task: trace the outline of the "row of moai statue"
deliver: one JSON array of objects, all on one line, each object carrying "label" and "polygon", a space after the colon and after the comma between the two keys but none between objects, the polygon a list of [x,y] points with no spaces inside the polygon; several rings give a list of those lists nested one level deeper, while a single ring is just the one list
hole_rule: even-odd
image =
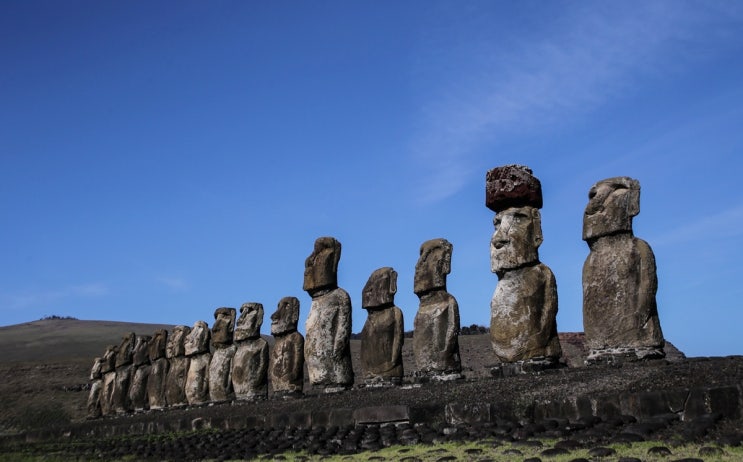
[{"label": "row of moai statue", "polygon": [[[303,336],[297,331],[299,299],[285,296],[272,316],[271,332],[276,340],[272,349],[260,335],[264,307],[259,303],[245,303],[237,320],[235,308],[218,308],[212,330],[201,320],[192,327],[176,326],[169,338],[166,331],[157,331],[153,337],[128,334],[119,347],[111,347],[94,363],[89,404],[89,416],[212,402],[265,399],[270,378],[273,396],[296,397],[303,393],[305,363],[312,387],[329,393],[349,389],[355,382],[351,356],[351,297],[338,285],[337,274],[342,245],[333,237],[320,237],[305,262],[303,289],[313,298]],[[543,240],[540,210],[543,204],[541,185],[528,166],[508,165],[490,170],[486,176],[486,206],[495,212],[490,251],[491,270],[499,277],[491,303],[490,337],[496,363],[491,372],[497,376],[560,367],[561,348],[557,332],[557,287],[554,273],[539,260],[538,249]],[[583,225],[583,238],[591,248],[583,269],[583,311],[588,364],[664,357],[664,343],[656,307],[657,282],[654,255],[646,242],[633,236],[631,219],[639,213],[639,182],[626,176],[602,180],[591,187]],[[447,292],[446,279],[451,270],[452,244],[443,238],[423,242],[415,270],[414,291],[421,301],[414,322],[413,351],[417,369],[414,374],[422,381],[462,379],[458,340],[459,311],[456,299]],[[374,270],[362,291],[362,307],[369,312],[361,334],[361,369],[365,386],[388,386],[402,384],[404,328],[402,311],[393,303],[397,288],[397,273],[389,266]]]},{"label": "row of moai statue", "polygon": [[[640,211],[640,186],[637,180],[627,177],[614,177],[597,182],[590,188],[588,204],[585,209],[582,235],[590,250],[583,267],[583,318],[588,364],[664,358],[664,340],[659,321],[656,303],[657,281],[655,258],[649,244],[633,235],[632,220]],[[543,204],[541,183],[527,166],[507,165],[493,169],[486,173],[486,206],[495,212],[494,223],[495,231],[491,240],[491,270],[498,276],[498,283],[491,301],[491,318],[490,331],[492,347],[504,373],[522,372],[559,366],[561,351],[556,322],[558,303],[555,277],[550,268],[539,261],[538,249],[543,240],[540,210]]]},{"label": "row of moai statue", "polygon": [[[92,382],[88,403],[89,418],[136,411],[239,400],[266,399],[270,382],[273,396],[290,398],[303,394],[305,361],[311,385],[325,393],[350,389],[354,383],[350,346],[351,332],[351,298],[337,283],[337,272],[342,244],[332,237],[323,237],[316,240],[314,250],[306,260],[303,287],[311,295],[312,303],[306,325],[306,340],[297,330],[299,315],[299,300],[295,297],[284,297],[271,317],[272,348],[260,335],[264,314],[262,304],[251,302],[242,305],[238,319],[234,308],[218,308],[214,314],[215,321],[210,331],[206,321],[197,321],[193,327],[176,326],[169,336],[167,330],[157,330],[153,336],[126,334],[119,346],[109,346],[102,357],[95,359],[90,378]],[[415,320],[415,329],[422,334],[414,338],[415,357],[420,376],[438,380],[462,378],[458,347],[459,315],[457,302],[446,290],[446,275],[450,272],[452,245],[443,238],[424,242],[416,269],[415,290],[422,302]],[[403,375],[402,348],[404,337],[403,312],[394,305],[398,273],[386,266],[373,272],[363,291],[362,304],[369,314],[361,335],[361,365],[366,386],[400,385]]]}]

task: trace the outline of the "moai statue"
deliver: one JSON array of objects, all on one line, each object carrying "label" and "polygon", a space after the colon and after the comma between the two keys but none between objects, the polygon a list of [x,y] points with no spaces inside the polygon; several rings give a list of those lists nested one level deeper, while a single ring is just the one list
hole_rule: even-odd
[{"label": "moai statue", "polygon": [[237,348],[233,343],[233,334],[236,316],[236,308],[221,307],[216,309],[214,314],[215,320],[212,328],[211,339],[213,350],[209,371],[209,393],[211,402],[222,402],[231,400],[234,396],[233,392],[231,374],[232,362]]},{"label": "moai statue", "polygon": [[556,324],[558,306],[556,282],[551,269],[539,261],[538,248],[543,241],[540,210],[542,203],[541,184],[528,167],[517,165],[509,165],[489,170],[486,177],[486,206],[497,213],[494,218],[495,231],[492,237],[490,250],[491,270],[498,276],[498,283],[491,301],[491,343],[496,357],[501,363],[492,372],[507,375],[539,370],[557,366],[561,351]]},{"label": "moai statue", "polygon": [[185,387],[186,398],[189,405],[197,405],[209,402],[209,365],[211,361],[211,355],[209,347],[210,339],[210,331],[208,325],[205,321],[197,321],[193,326],[185,341],[185,353],[189,358],[189,364]]},{"label": "moai statue", "polygon": [[304,355],[311,385],[326,392],[338,392],[352,387],[354,382],[350,345],[352,322],[352,312],[351,299],[346,291],[337,286],[337,269],[341,254],[341,243],[332,237],[320,237],[315,241],[313,253],[305,260],[304,282],[303,289],[313,298],[306,324],[306,331]]},{"label": "moai statue", "polygon": [[113,391],[112,402],[113,409],[116,413],[121,414],[129,412],[132,410],[129,398],[129,390],[132,380],[134,371],[133,362],[133,353],[136,340],[136,336],[133,331],[123,336],[123,337],[116,356],[116,377]]},{"label": "moai statue", "polygon": [[270,352],[268,375],[270,379],[274,396],[289,398],[301,396],[303,391],[304,377],[304,338],[297,330],[300,301],[295,297],[284,297],[279,301],[277,309],[271,316],[271,333],[275,339],[273,347]]},{"label": "moai statue", "polygon": [[185,352],[185,341],[191,331],[189,326],[179,325],[174,327],[172,332],[167,341],[166,352],[166,357],[169,362],[168,372],[166,378],[165,393],[167,406],[171,407],[176,406],[184,406],[188,404],[185,392],[190,359]]},{"label": "moai statue", "polygon": [[149,343],[152,337],[148,335],[137,335],[135,341],[133,352],[133,374],[128,397],[131,404],[131,408],[135,411],[142,411],[148,407],[147,388],[147,380],[150,374],[151,369],[148,351]]},{"label": "moai statue", "polygon": [[102,381],[102,388],[100,400],[101,410],[101,415],[111,415],[114,411],[113,404],[116,373],[115,365],[118,352],[118,346],[109,345],[106,349],[102,359],[103,359],[101,367]]},{"label": "moai statue", "polygon": [[436,380],[452,380],[462,378],[458,339],[460,320],[457,300],[446,289],[446,279],[451,270],[452,244],[444,239],[440,238],[426,241],[420,246],[420,256],[416,266],[414,282],[414,291],[421,301],[414,322],[413,351],[419,375]]},{"label": "moai statue", "polygon": [[94,419],[101,416],[101,394],[103,382],[102,370],[104,361],[102,357],[96,357],[92,366],[89,378],[91,382],[90,390],[87,403],[87,419]]},{"label": "moai statue", "polygon": [[166,383],[169,366],[169,362],[166,357],[166,349],[168,338],[168,330],[160,329],[155,331],[153,336],[148,345],[148,354],[151,365],[150,372],[147,382],[147,391],[149,408],[154,410],[162,409],[167,406],[166,391]]},{"label": "moai statue", "polygon": [[232,382],[236,398],[242,400],[257,400],[266,398],[268,389],[267,384],[268,359],[269,353],[268,343],[260,336],[260,330],[263,322],[264,312],[262,303],[249,302],[242,305],[240,309],[240,314],[235,331],[235,340],[237,348],[232,365]]},{"label": "moai statue", "polygon": [[660,358],[664,357],[664,340],[659,321],[656,302],[657,280],[655,258],[650,246],[643,240],[633,237],[632,220],[640,211],[640,186],[638,181],[628,177],[616,177],[599,181],[591,187],[583,221],[583,238],[588,244],[590,252],[584,263],[582,280],[583,290],[583,315],[586,345],[589,350],[587,363]]},{"label": "moai statue", "polygon": [[384,267],[376,270],[371,274],[363,290],[362,297],[362,307],[369,313],[361,333],[360,359],[366,386],[401,385],[403,374],[402,347],[404,340],[404,326],[403,313],[394,303],[394,296],[397,290],[397,273],[390,267]]}]

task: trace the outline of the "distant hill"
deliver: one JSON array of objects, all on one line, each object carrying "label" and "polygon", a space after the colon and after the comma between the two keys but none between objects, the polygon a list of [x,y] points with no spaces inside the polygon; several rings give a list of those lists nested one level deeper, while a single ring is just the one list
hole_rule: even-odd
[{"label": "distant hill", "polygon": [[102,355],[107,345],[118,345],[124,333],[133,332],[144,335],[151,335],[157,328],[170,330],[175,326],[162,324],[131,323],[125,322],[69,319],[45,319],[16,325],[0,327],[0,361],[42,361],[87,358],[92,362],[93,357]]}]

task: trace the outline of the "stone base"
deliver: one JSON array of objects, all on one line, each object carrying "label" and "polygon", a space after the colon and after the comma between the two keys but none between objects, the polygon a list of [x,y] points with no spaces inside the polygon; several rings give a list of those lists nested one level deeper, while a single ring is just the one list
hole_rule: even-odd
[{"label": "stone base", "polygon": [[363,387],[371,388],[394,387],[402,385],[402,377],[370,377],[364,379]]},{"label": "stone base", "polygon": [[416,371],[413,375],[413,383],[419,383],[417,384],[432,382],[449,382],[464,379],[464,375],[457,371]]},{"label": "stone base", "polygon": [[322,393],[329,394],[338,393],[346,391],[352,388],[349,386],[338,385],[340,386],[326,386],[322,388]]},{"label": "stone base", "polygon": [[501,363],[490,367],[490,372],[493,377],[508,377],[523,374],[535,374],[543,371],[562,367],[557,358],[551,357],[538,357],[522,361],[518,361],[510,363]]},{"label": "stone base", "polygon": [[665,358],[665,353],[663,348],[645,347],[639,348],[620,348],[590,349],[585,363],[587,365],[619,365],[625,362],[630,362],[646,360],[661,359]]},{"label": "stone base", "polygon": [[235,394],[235,399],[239,401],[258,401],[267,399],[267,395],[266,392],[261,392],[257,393]]},{"label": "stone base", "polygon": [[290,400],[299,399],[304,396],[302,391],[274,391],[271,397],[275,399]]}]

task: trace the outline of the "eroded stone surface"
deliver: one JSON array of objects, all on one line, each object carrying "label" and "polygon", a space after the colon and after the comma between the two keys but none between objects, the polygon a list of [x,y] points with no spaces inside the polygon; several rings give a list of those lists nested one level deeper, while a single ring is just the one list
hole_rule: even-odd
[{"label": "eroded stone surface", "polygon": [[640,359],[664,357],[664,340],[658,316],[656,302],[657,280],[655,259],[651,247],[644,241],[633,236],[631,219],[639,213],[640,186],[638,181],[628,177],[616,177],[600,181],[592,186],[589,192],[589,201],[584,213],[583,238],[589,244],[590,252],[583,266],[583,315],[586,344],[589,349],[588,362],[617,357]]},{"label": "eroded stone surface", "polygon": [[185,352],[189,359],[188,373],[186,377],[185,390],[186,399],[190,405],[201,404],[206,403],[209,399],[209,366],[211,359],[211,353],[209,352],[210,332],[208,325],[205,321],[197,321],[193,326],[190,332],[186,337],[185,342]]},{"label": "eroded stone surface", "polygon": [[531,206],[538,209],[542,207],[542,198],[541,183],[532,173],[531,169],[522,165],[508,165],[492,169],[486,173],[486,206],[496,213],[511,207]]},{"label": "eroded stone surface", "polygon": [[416,265],[414,284],[414,291],[421,301],[414,322],[413,351],[418,372],[430,377],[458,376],[461,370],[458,337],[460,326],[460,320],[457,300],[446,289],[446,278],[451,270],[451,259],[453,246],[447,240],[439,238],[424,242],[421,246],[419,259]]},{"label": "eroded stone surface", "polygon": [[213,352],[209,369],[209,396],[211,401],[218,402],[231,400],[234,396],[233,392],[231,375],[232,363],[236,350],[236,346],[232,344],[228,345],[224,345],[219,348],[215,348]]},{"label": "eroded stone surface", "polygon": [[166,389],[167,379],[169,367],[169,362],[167,358],[163,357],[159,357],[151,361],[150,372],[147,381],[147,387],[148,405],[150,409],[162,409],[167,406]]},{"label": "eroded stone surface", "polygon": [[310,383],[315,387],[331,390],[349,388],[353,385],[354,379],[350,348],[352,314],[351,301],[346,291],[337,286],[337,269],[341,251],[341,243],[331,237],[321,237],[316,240],[313,253],[306,259],[303,287],[313,299],[306,322],[305,353],[305,361],[307,365]]},{"label": "eroded stone surface", "polygon": [[116,357],[115,367],[117,368],[131,364],[132,364],[133,360],[133,356],[134,348],[136,340],[136,336],[134,332],[126,333],[122,338],[122,342],[120,343]]},{"label": "eroded stone surface", "polygon": [[303,392],[304,374],[304,338],[297,330],[300,301],[295,297],[284,297],[279,301],[277,309],[271,316],[271,332],[275,340],[270,352],[268,375],[274,395],[283,395],[288,396],[299,395]]},{"label": "eroded stone surface", "polygon": [[212,345],[216,348],[223,346],[230,346],[233,342],[233,333],[235,325],[236,316],[236,312],[235,308],[225,307],[215,309],[214,316],[215,320],[212,327],[211,336]]},{"label": "eroded stone surface", "polygon": [[152,339],[150,335],[137,335],[135,339],[135,343],[133,351],[133,373],[128,394],[131,408],[136,411],[142,410],[148,407],[147,392],[147,381],[150,373],[149,344]]},{"label": "eroded stone surface", "polygon": [[210,331],[208,325],[205,321],[196,321],[188,335],[186,336],[184,344],[185,346],[185,356],[193,356],[199,354],[204,353],[209,351]]},{"label": "eroded stone surface", "polygon": [[267,384],[268,362],[269,351],[267,342],[260,337],[260,330],[263,322],[264,314],[263,304],[255,302],[243,303],[240,310],[241,315],[237,323],[236,336],[236,351],[232,363],[232,383],[236,399],[251,400],[266,398],[268,389]]},{"label": "eroded stone surface", "polygon": [[403,376],[402,349],[404,338],[404,325],[402,311],[394,305],[394,296],[397,290],[397,274],[391,267],[383,267],[374,271],[365,285],[362,295],[362,307],[368,311],[368,316],[361,333],[361,363],[365,382],[370,385],[387,383],[400,384]]},{"label": "eroded stone surface", "polygon": [[[494,218],[495,231],[492,237],[490,251],[492,272],[496,273],[499,280],[491,302],[491,343],[497,359],[503,363],[515,363],[532,362],[543,367],[555,366],[561,353],[556,324],[557,304],[557,294],[555,278],[551,270],[539,261],[538,249],[542,242],[541,217],[538,207],[542,207],[541,186],[528,168],[521,166],[508,166],[492,170],[488,174],[488,197],[492,197],[493,209],[498,212]],[[519,371],[530,370],[520,366]]]},{"label": "eroded stone surface", "polygon": [[150,362],[157,360],[166,356],[166,352],[168,337],[168,331],[163,329],[157,329],[154,333],[150,342],[148,346],[148,353]]},{"label": "eroded stone surface", "polygon": [[165,393],[166,401],[168,406],[181,406],[187,404],[185,390],[186,378],[188,374],[189,362],[189,358],[185,356],[185,341],[191,330],[188,326],[179,325],[174,327],[172,332],[167,341],[166,354],[169,364],[166,380],[165,389]]},{"label": "eroded stone surface", "polygon": [[102,377],[102,367],[104,362],[102,357],[96,357],[92,366],[89,378],[91,382],[87,403],[87,418],[93,419],[101,416],[101,405],[100,401],[103,382]]},{"label": "eroded stone surface", "polygon": [[116,368],[111,405],[115,413],[120,414],[126,413],[132,410],[131,403],[129,397],[129,390],[134,373],[135,368],[130,364]]}]

